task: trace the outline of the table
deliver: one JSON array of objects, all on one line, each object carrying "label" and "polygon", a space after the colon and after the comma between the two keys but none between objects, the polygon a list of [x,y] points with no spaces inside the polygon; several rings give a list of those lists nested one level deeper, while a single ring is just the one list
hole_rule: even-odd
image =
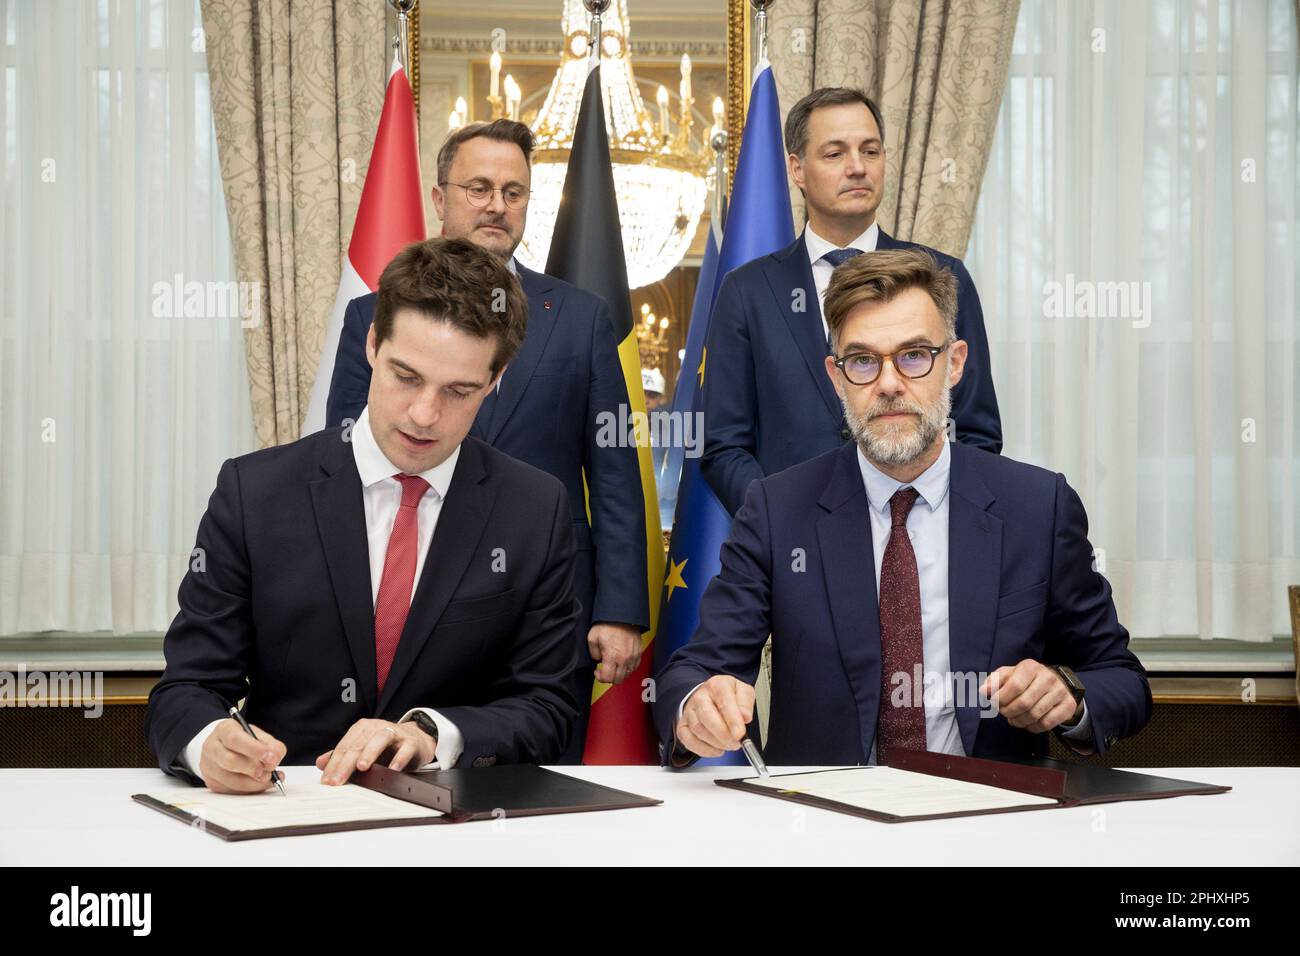
[{"label": "table", "polygon": [[[0,865],[335,865],[348,860],[378,865],[631,864],[890,865],[903,860],[935,866],[991,864],[997,860],[1045,865],[1300,865],[1300,768],[1181,768],[1137,771],[1234,787],[1231,793],[899,824],[886,824],[716,787],[713,778],[753,775],[747,768],[698,768],[674,773],[654,767],[553,767],[594,782],[665,800],[659,807],[478,822],[452,826],[405,827],[227,843],[131,801],[132,793],[190,789],[152,769],[0,769]],[[319,778],[315,767],[285,767],[290,784],[308,784]],[[1033,858],[1017,862],[1005,856],[1008,847],[1020,846]],[[813,768],[773,768],[775,773]]]}]

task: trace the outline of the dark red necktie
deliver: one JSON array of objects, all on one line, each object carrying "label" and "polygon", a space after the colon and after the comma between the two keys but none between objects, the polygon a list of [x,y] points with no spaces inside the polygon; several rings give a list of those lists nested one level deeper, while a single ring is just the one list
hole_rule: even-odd
[{"label": "dark red necktie", "polygon": [[[918,665],[923,665],[923,642],[918,569],[914,552],[906,526],[907,517],[919,493],[912,487],[898,489],[890,501],[892,527],[883,557],[880,577],[879,598],[881,649],[881,695],[876,746],[878,764],[888,764],[891,747],[926,751],[924,705],[913,706],[913,685]],[[898,673],[907,674],[906,681],[899,685],[905,691],[903,707],[894,706],[890,697],[897,691],[891,677]]]},{"label": "dark red necktie", "polygon": [[375,610],[375,630],[378,689],[381,694],[391,668],[409,610],[417,560],[418,538],[418,504],[430,486],[422,477],[399,474],[394,476],[402,485],[402,500],[390,534]]}]

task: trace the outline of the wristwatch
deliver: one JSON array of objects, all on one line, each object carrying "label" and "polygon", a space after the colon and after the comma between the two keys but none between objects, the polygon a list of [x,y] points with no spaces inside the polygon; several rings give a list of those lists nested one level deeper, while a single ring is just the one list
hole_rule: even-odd
[{"label": "wristwatch", "polygon": [[439,733],[437,723],[422,711],[416,710],[409,716],[408,721],[413,723],[432,738],[435,744],[435,750],[439,740]]},{"label": "wristwatch", "polygon": [[1052,665],[1052,668],[1062,680],[1071,694],[1075,702],[1077,712],[1085,694],[1085,688],[1078,676],[1070,667],[1062,665]]}]

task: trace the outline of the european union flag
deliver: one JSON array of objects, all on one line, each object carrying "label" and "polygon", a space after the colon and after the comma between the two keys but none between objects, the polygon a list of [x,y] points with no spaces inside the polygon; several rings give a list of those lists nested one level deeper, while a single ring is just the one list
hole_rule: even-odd
[{"label": "european union flag", "polygon": [[761,60],[757,65],[734,181],[713,292],[715,297],[725,275],[736,267],[790,245],[795,237],[787,183],[786,156],[782,137],[779,103],[770,65]]},{"label": "european union flag", "polygon": [[[676,381],[671,408],[674,419],[684,421],[691,419],[702,378],[700,370],[715,291],[719,252],[723,223],[716,217],[711,223],[702,260],[683,352],[681,371]],[[662,513],[666,515],[670,507],[676,516],[675,500],[678,494],[686,441],[670,443],[665,452],[657,478]],[[698,443],[702,442],[702,434],[693,431],[689,438]],[[714,209],[721,210],[721,202]],[[721,216],[720,211],[715,211],[715,216]]]},{"label": "european union flag", "polygon": [[[793,219],[789,201],[778,97],[770,66],[763,60],[757,66],[720,251],[711,232],[702,267],[672,410],[698,412],[700,387],[707,372],[707,326],[717,292],[725,273],[755,258],[786,247],[794,240]],[[681,470],[655,649],[655,671],[659,671],[676,649],[686,644],[698,626],[700,602],[707,584],[720,570],[719,552],[730,530],[730,518],[701,474],[699,457],[683,457],[676,449]],[[745,764],[745,756],[740,751],[700,762],[706,764]]]}]

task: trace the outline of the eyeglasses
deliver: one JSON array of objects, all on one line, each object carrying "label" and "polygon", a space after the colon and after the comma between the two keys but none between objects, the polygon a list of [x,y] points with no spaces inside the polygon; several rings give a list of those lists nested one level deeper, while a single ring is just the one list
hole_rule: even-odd
[{"label": "eyeglasses", "polygon": [[474,182],[466,184],[445,181],[442,185],[452,185],[465,189],[467,198],[471,205],[478,207],[486,207],[491,201],[493,195],[497,192],[501,193],[503,201],[508,208],[517,210],[523,208],[528,201],[530,193],[529,189],[523,186],[514,184],[497,189],[484,182]]},{"label": "eyeglasses", "polygon": [[857,385],[869,385],[878,378],[885,360],[889,360],[899,374],[910,379],[924,378],[932,370],[936,357],[945,350],[947,346],[910,346],[892,353],[881,355],[869,352],[855,352],[834,360],[835,366],[839,368],[850,383]]}]

